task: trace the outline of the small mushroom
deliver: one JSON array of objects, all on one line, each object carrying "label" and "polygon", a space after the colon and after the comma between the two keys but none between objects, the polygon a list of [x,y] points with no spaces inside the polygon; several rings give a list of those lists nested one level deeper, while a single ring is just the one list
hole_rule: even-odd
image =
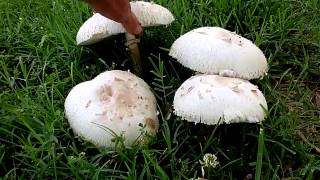
[{"label": "small mushroom", "polygon": [[[122,33],[126,33],[125,34],[127,40],[126,45],[128,47],[133,64],[134,70],[137,75],[142,75],[142,64],[140,59],[140,55],[137,43],[139,41],[134,35],[127,33],[120,23],[118,23],[103,16],[96,12],[92,17],[87,20],[80,28],[77,34],[76,40],[78,45],[88,45],[93,44],[102,40],[110,36]],[[152,2],[134,1],[130,3],[132,12],[134,13],[143,27],[155,26],[162,25],[168,25],[174,21],[174,17],[171,12],[167,9],[159,5]]]},{"label": "small mushroom", "polygon": [[256,86],[250,83],[249,81],[236,78],[224,77],[216,75],[196,75],[185,81],[176,92],[173,103],[174,109],[174,113],[183,119],[192,122],[199,123],[203,123],[208,125],[212,125],[220,123],[238,123],[242,122],[255,123],[263,121],[265,117],[265,111],[267,108],[267,104],[263,95]]},{"label": "small mushroom", "polygon": [[235,77],[245,79],[254,79],[263,76],[268,71],[268,66],[266,58],[261,50],[249,40],[234,33],[219,27],[202,27],[193,30],[179,37],[173,44],[170,49],[169,55],[178,60],[184,66],[196,71],[207,74],[216,74],[228,77]]},{"label": "small mushroom", "polygon": [[73,88],[68,95],[65,101],[65,113],[69,123],[75,134],[79,135],[85,139],[100,147],[113,148],[115,147],[114,137],[121,136],[124,138],[124,145],[128,147],[133,145],[138,142],[147,142],[149,135],[155,135],[158,129],[159,125],[157,117],[156,100],[148,85],[144,81],[133,74],[125,71],[114,70],[102,73],[92,80],[80,83]]}]

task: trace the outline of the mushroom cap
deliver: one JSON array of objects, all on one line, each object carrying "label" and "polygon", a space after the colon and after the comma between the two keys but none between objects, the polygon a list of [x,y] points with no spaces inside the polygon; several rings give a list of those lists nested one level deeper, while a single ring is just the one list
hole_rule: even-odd
[{"label": "mushroom cap", "polygon": [[80,28],[78,32],[76,37],[77,45],[88,45],[96,43],[107,37],[125,32],[125,30],[121,24],[114,21],[105,17],[98,13],[96,13],[86,21]]},{"label": "mushroom cap", "polygon": [[155,26],[162,25],[168,25],[172,23],[175,19],[172,13],[166,8],[153,2],[135,1],[131,1],[133,2],[130,2],[132,12],[134,13],[143,27]]},{"label": "mushroom cap", "polygon": [[[98,13],[95,13],[92,17],[87,20],[80,28],[77,34],[76,40],[78,45],[86,45],[93,44],[100,41],[105,38],[114,35],[126,32],[122,25],[112,20],[105,17]],[[167,9],[159,5],[152,2],[136,1],[132,1],[134,2],[130,2],[132,11],[136,16],[143,27],[162,25],[167,25],[174,21],[174,17],[171,12]]]},{"label": "mushroom cap", "polygon": [[114,70],[102,73],[90,81],[83,82],[75,86],[68,95],[65,101],[65,113],[71,127],[75,133],[87,140],[100,147],[113,148],[115,145],[113,141],[116,136],[122,136],[124,139],[124,145],[127,147],[139,142],[147,142],[149,135],[154,135],[157,131],[159,124],[157,117],[156,100],[148,85],[144,81],[133,74],[125,71]]},{"label": "mushroom cap", "polygon": [[219,27],[202,27],[193,30],[181,36],[175,41],[170,49],[169,55],[178,60],[184,66],[199,72],[209,74],[218,74],[223,76],[240,78],[245,79],[252,79],[262,77],[268,70],[268,66],[266,58],[261,50],[249,40],[234,33]]},{"label": "mushroom cap", "polygon": [[183,119],[191,122],[209,124],[207,125],[212,125],[220,123],[239,123],[241,122],[256,123],[264,120],[265,114],[264,109],[267,109],[267,104],[263,94],[259,91],[258,87],[245,80],[236,78],[224,77],[216,75],[196,75],[185,81],[178,89],[175,94],[173,103],[174,109],[174,113]]}]

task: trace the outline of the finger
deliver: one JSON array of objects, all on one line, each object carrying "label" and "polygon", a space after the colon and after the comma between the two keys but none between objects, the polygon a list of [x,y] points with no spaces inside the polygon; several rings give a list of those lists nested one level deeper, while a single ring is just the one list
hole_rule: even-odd
[{"label": "finger", "polygon": [[92,8],[97,12],[104,16],[120,23],[121,23],[126,30],[128,32],[135,35],[138,35],[142,33],[142,28],[139,22],[136,17],[131,11],[129,0],[87,0],[87,1]]},{"label": "finger", "polygon": [[127,19],[126,21],[122,22],[121,22],[123,26],[126,30],[128,32],[131,34],[138,35],[142,34],[143,29],[140,23],[136,17],[132,12]]}]

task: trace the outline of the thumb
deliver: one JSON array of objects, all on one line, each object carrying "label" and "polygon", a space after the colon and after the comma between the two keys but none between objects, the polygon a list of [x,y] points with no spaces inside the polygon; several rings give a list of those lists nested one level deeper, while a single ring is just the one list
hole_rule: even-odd
[{"label": "thumb", "polygon": [[126,30],[126,31],[130,33],[130,34],[137,35],[141,34],[143,30],[141,25],[136,16],[132,13],[130,13],[130,15],[123,21],[121,23]]}]

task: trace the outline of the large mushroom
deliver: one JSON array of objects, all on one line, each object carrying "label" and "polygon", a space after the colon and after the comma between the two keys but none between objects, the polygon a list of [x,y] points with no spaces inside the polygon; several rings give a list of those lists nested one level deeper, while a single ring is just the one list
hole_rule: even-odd
[{"label": "large mushroom", "polygon": [[[78,45],[88,45],[93,44],[102,40],[110,36],[122,33],[125,33],[127,41],[126,44],[129,50],[131,58],[133,62],[134,71],[138,75],[142,74],[142,63],[141,63],[139,51],[137,43],[139,40],[135,38],[135,36],[126,32],[122,25],[99,14],[100,13],[95,13],[92,17],[87,20],[80,28],[77,34],[76,40]],[[134,1],[130,3],[132,12],[134,13],[143,27],[155,26],[162,25],[168,25],[174,21],[174,17],[171,12],[167,9],[159,5],[152,2]]]},{"label": "large mushroom", "polygon": [[231,77],[236,77],[244,79],[254,79],[262,76],[268,71],[268,65],[265,57],[262,51],[254,44],[249,40],[225,29],[218,27],[200,27],[185,34],[178,38],[173,44],[170,49],[169,55],[175,58],[183,65],[193,70],[207,74],[216,74]]},{"label": "large mushroom", "polygon": [[115,139],[122,136],[124,145],[128,147],[140,142],[147,142],[149,137],[155,134],[159,126],[156,107],[156,100],[148,85],[144,81],[133,74],[125,71],[114,70],[102,73],[92,80],[80,83],[73,88],[68,95],[65,101],[65,113],[71,127],[75,133],[99,147],[115,148]]},{"label": "large mushroom", "polygon": [[248,81],[242,79],[225,77],[214,75],[202,75],[204,74],[194,76],[186,80],[177,90],[173,102],[175,114],[179,116],[183,119],[191,122],[209,124],[207,125],[212,125],[220,123],[237,123],[242,122],[255,123],[263,121],[265,116],[265,111],[267,108],[267,104],[263,95],[259,90],[257,86],[255,86]]}]

